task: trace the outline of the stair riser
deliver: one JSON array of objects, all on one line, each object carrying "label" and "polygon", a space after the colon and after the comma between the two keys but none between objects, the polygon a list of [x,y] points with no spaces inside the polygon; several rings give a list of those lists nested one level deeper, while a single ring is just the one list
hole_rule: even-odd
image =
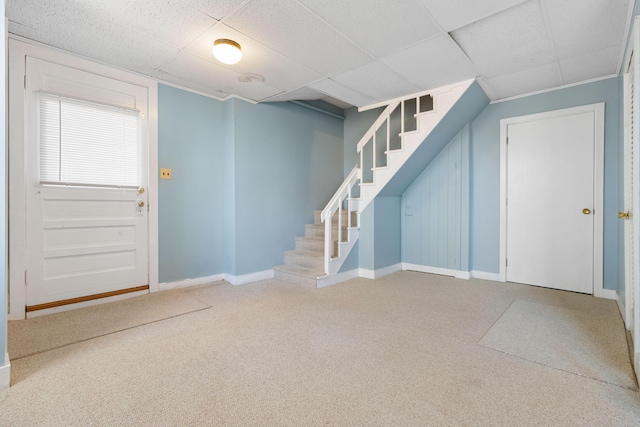
[{"label": "stair riser", "polygon": [[293,253],[285,253],[285,265],[292,265],[312,269],[324,269],[324,260],[321,255],[317,256],[313,256],[301,255]]},{"label": "stair riser", "polygon": [[296,238],[296,242],[295,249],[298,250],[309,251],[323,253],[324,249],[324,240],[311,239],[305,238]]}]

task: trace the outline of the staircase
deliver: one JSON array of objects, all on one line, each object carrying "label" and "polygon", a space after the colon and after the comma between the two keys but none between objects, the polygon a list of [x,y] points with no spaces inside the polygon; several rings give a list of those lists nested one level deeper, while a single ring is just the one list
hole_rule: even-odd
[{"label": "staircase", "polygon": [[[357,144],[360,161],[351,171],[323,210],[314,212],[314,224],[305,225],[305,236],[297,238],[295,250],[285,253],[285,265],[274,267],[275,278],[292,282],[316,287],[340,281],[334,279],[359,237],[360,214],[382,191],[399,196],[462,126],[477,116],[489,101],[474,79],[390,102],[378,118]],[[463,102],[466,94],[469,105],[460,106]]]},{"label": "staircase", "polygon": [[[324,249],[325,245],[325,226],[321,221],[321,211],[317,209],[314,213],[314,223],[305,225],[305,235],[301,237],[296,237],[295,250],[285,252],[285,265],[274,267],[275,278],[297,284],[315,287],[326,277]],[[332,222],[331,243],[335,253],[338,249],[338,235],[343,236],[347,235],[348,227],[347,211],[342,211],[342,228],[338,234],[338,221]],[[356,213],[352,212],[352,221],[356,220]]]}]

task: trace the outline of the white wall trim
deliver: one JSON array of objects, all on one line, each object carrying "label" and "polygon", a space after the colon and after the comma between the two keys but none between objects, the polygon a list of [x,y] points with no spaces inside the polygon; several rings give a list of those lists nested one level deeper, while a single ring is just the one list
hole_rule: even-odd
[{"label": "white wall trim", "polygon": [[609,299],[612,300],[617,301],[618,299],[617,291],[608,289],[602,289],[599,295],[594,295],[594,296],[605,299]]},{"label": "white wall trim", "polygon": [[240,276],[235,276],[228,274],[224,274],[224,279],[228,282],[233,285],[241,285],[259,281],[273,279],[275,274],[273,269],[271,269]]},{"label": "white wall trim", "polygon": [[196,278],[192,278],[179,281],[169,282],[164,282],[159,284],[159,290],[162,291],[198,286],[215,282],[225,280],[225,274],[220,274],[218,275],[214,275]]},{"label": "white wall trim", "polygon": [[420,265],[408,263],[402,263],[402,270],[416,271],[418,272],[434,274],[454,277],[460,279],[468,280],[470,277],[470,272],[463,271],[443,268],[427,266]]},{"label": "white wall trim", "polygon": [[317,279],[317,288],[322,288],[330,286],[350,280],[360,277],[360,269],[354,269],[345,272],[341,272],[333,275],[328,275],[322,276]]},{"label": "white wall trim", "polygon": [[71,54],[39,44],[23,42],[14,37],[9,37],[9,74],[8,78],[9,140],[9,246],[11,255],[9,263],[9,288],[10,292],[9,311],[9,320],[25,319],[26,295],[24,277],[26,266],[26,227],[25,196],[24,91],[25,55],[83,70],[147,88],[148,89],[149,139],[149,173],[148,194],[149,212],[148,216],[149,236],[148,246],[149,288],[151,292],[158,290],[158,175],[157,84],[155,80],[93,61],[87,60]]},{"label": "white wall trim", "polygon": [[374,280],[380,278],[398,271],[402,271],[402,263],[398,263],[390,266],[375,270],[363,269],[359,269],[359,276],[365,278]]},{"label": "white wall trim", "polygon": [[618,78],[618,73],[604,76],[573,83],[563,85],[541,90],[518,95],[506,98],[499,99],[491,101],[490,104],[496,104],[515,100],[532,96],[556,91],[592,83],[613,78]]},{"label": "white wall trim", "polygon": [[[624,302],[620,296],[620,292],[616,292],[616,296],[615,300],[622,318],[625,319],[626,311]],[[625,320],[625,327],[628,331],[630,329],[629,328]]]},{"label": "white wall trim", "polygon": [[507,221],[506,203],[507,191],[507,129],[509,125],[544,119],[591,112],[595,113],[595,127],[594,136],[595,140],[594,177],[594,222],[593,295],[597,297],[606,298],[611,295],[603,289],[603,261],[604,237],[603,233],[604,225],[604,141],[605,102],[599,103],[509,118],[500,120],[500,248],[499,269],[500,281],[506,281]]},{"label": "white wall trim", "polygon": [[4,390],[10,387],[10,375],[11,367],[8,353],[5,353],[4,358],[4,365],[0,367],[0,390]]},{"label": "white wall trim", "polygon": [[473,270],[470,273],[471,278],[478,279],[493,281],[501,281],[500,278],[500,274],[498,273],[493,273]]}]

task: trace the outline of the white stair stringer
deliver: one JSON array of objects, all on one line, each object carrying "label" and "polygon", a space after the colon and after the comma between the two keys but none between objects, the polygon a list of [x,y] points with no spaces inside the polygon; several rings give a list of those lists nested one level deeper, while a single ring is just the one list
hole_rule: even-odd
[{"label": "white stair stringer", "polygon": [[447,114],[474,81],[470,80],[457,84],[444,87],[429,93],[433,96],[434,110],[417,115],[418,122],[416,131],[408,132],[402,135],[402,149],[389,151],[387,155],[387,167],[373,169],[373,183],[366,183],[360,186],[360,198],[355,203],[356,212],[362,212],[375,198],[397,172],[413,154],[420,145]]}]

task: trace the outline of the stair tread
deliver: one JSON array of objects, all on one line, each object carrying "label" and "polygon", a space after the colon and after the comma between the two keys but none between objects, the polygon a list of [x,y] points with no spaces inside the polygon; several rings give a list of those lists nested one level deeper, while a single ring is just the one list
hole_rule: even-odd
[{"label": "stair tread", "polygon": [[296,239],[301,240],[310,240],[315,241],[324,242],[324,238],[319,237],[307,236],[296,236]]}]

